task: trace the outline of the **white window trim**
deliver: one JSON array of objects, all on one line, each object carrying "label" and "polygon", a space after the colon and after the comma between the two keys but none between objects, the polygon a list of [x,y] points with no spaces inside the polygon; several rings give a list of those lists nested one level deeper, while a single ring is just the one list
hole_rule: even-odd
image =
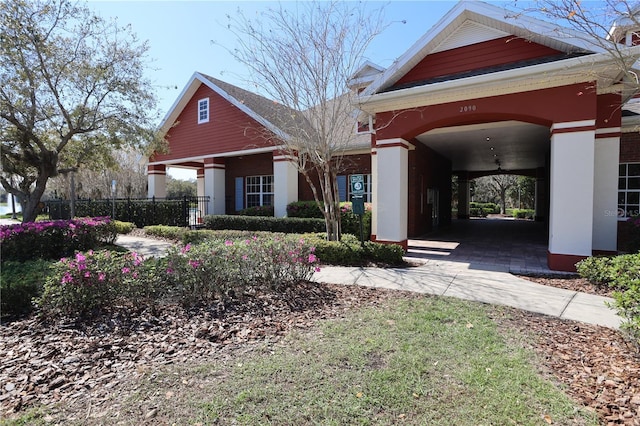
[{"label": "white window trim", "polygon": [[[618,215],[618,220],[625,221],[631,216],[627,216],[626,213],[629,208],[629,204],[626,203],[627,198],[626,194],[630,192],[636,193],[640,191],[637,189],[629,189],[628,186],[628,180],[625,189],[618,189],[618,193],[624,192],[625,194],[624,215]],[[639,165],[640,163],[634,162],[630,162],[626,163],[619,163],[626,166],[626,171],[624,176],[620,175],[618,176],[620,180],[623,178],[627,179],[630,177],[636,178],[638,176],[632,175],[634,176],[629,176],[628,167],[630,165]]]},{"label": "white window trim", "polygon": [[[258,207],[249,204],[249,195],[259,195],[259,206],[265,206],[264,202],[265,195],[271,195],[272,204],[267,204],[266,206],[272,206],[275,195],[273,190],[274,180],[274,175],[256,175],[252,176],[245,176],[245,208],[254,207]],[[249,184],[252,178],[259,178],[260,180],[259,186],[260,186],[259,192],[249,192],[249,186],[254,184],[253,183]],[[271,178],[272,192],[263,192],[264,182],[265,178]]]},{"label": "white window trim", "polygon": [[[209,122],[210,112],[210,106],[209,97],[198,100],[198,106],[197,110],[198,124],[206,123]],[[206,118],[201,118],[201,105],[206,102]]]}]

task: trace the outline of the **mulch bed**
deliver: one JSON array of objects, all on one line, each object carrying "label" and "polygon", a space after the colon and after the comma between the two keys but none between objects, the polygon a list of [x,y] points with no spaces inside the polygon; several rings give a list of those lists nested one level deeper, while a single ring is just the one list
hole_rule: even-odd
[{"label": "mulch bed", "polygon": [[[354,307],[379,305],[388,298],[425,296],[410,293],[359,287],[316,284],[301,284],[278,296],[271,294],[252,294],[229,304],[190,310],[171,305],[160,307],[154,311],[144,310],[132,317],[123,314],[123,308],[116,308],[94,321],[75,322],[58,319],[49,322],[33,317],[0,326],[0,417],[16,416],[31,406],[44,405],[50,408],[49,420],[58,422],[94,419],[109,411],[114,392],[123,393],[139,378],[161,365],[190,363],[215,359],[226,359],[258,342],[263,345],[275,344],[292,329],[310,329],[320,319],[338,318]],[[640,357],[636,347],[631,346],[616,330],[500,307],[493,311],[492,316],[506,331],[516,329],[530,337],[527,341],[538,355],[540,370],[564,386],[566,393],[589,409],[597,413],[603,424],[640,426]],[[575,279],[548,278],[543,283],[573,289],[590,289],[585,283]]]}]

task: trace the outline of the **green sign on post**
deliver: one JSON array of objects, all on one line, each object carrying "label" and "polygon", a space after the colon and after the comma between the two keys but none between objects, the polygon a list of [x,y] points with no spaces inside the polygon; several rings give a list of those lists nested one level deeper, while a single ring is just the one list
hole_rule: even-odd
[{"label": "green sign on post", "polygon": [[364,203],[364,196],[365,190],[364,179],[364,175],[351,175],[350,178],[351,197],[352,205],[352,213],[358,215],[359,219],[360,231],[360,237],[361,245],[364,246],[363,231],[363,227],[362,218],[365,212]]},{"label": "green sign on post", "polygon": [[363,196],[365,191],[364,179],[364,175],[359,174],[357,175],[350,175],[350,179],[351,195],[354,196]]}]

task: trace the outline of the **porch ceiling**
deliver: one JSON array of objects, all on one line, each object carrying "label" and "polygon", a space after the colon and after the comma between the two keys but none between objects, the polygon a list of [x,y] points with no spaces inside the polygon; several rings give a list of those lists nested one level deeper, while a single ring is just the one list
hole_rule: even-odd
[{"label": "porch ceiling", "polygon": [[434,129],[417,137],[418,140],[435,151],[450,159],[453,171],[486,171],[497,170],[499,165],[502,171],[532,169],[545,166],[545,159],[550,147],[550,134],[549,127],[515,121],[498,122],[450,127]]}]

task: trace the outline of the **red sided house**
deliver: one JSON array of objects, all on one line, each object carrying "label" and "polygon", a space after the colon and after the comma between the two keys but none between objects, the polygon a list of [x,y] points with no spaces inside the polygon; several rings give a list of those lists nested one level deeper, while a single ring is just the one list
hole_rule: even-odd
[{"label": "red sided house", "polygon": [[[366,174],[367,194],[373,204],[372,240],[407,245],[407,241],[451,220],[451,176],[458,175],[458,214],[461,219],[469,216],[469,180],[481,176],[505,172],[536,177],[536,219],[549,221],[548,265],[551,269],[572,270],[576,261],[599,252],[617,252],[618,222],[640,211],[640,138],[638,131],[640,107],[607,51],[574,31],[524,16],[511,19],[504,9],[476,1],[459,3],[388,69],[366,63],[349,84],[358,94],[359,121],[372,124],[353,128],[363,134],[347,153],[351,166],[339,179],[342,199],[348,199],[347,175],[354,173]],[[210,195],[209,214],[229,214],[253,205],[274,205],[276,216],[285,216],[288,202],[312,198],[305,182],[278,149],[278,138],[287,137],[277,126],[277,114],[288,113],[278,104],[223,82],[196,72],[162,123],[169,140],[169,153],[153,157],[148,165],[150,195],[163,196],[166,166],[197,168],[199,195]],[[640,57],[640,46],[635,47],[632,29],[619,24],[610,34],[624,54],[632,58]],[[266,129],[274,136],[271,140],[255,137]]]}]

